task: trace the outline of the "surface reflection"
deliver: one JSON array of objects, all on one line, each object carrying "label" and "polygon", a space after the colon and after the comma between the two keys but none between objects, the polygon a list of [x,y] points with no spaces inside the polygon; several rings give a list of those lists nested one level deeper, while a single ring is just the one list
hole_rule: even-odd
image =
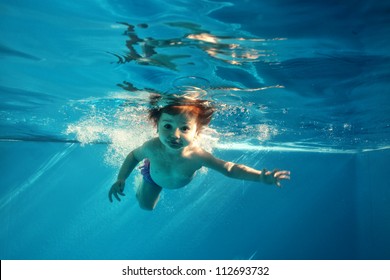
[{"label": "surface reflection", "polygon": [[[275,39],[248,38],[240,37],[224,36],[218,35],[204,29],[199,25],[187,22],[183,22],[165,23],[165,25],[178,31],[184,30],[186,31],[182,36],[165,39],[161,39],[149,37],[142,38],[139,34],[144,29],[150,29],[149,24],[139,24],[135,25],[124,22],[118,22],[127,28],[123,34],[127,37],[126,43],[127,51],[124,55],[112,53],[118,59],[117,63],[122,64],[131,62],[135,62],[141,65],[156,66],[173,70],[177,70],[177,67],[184,64],[191,64],[196,63],[194,59],[194,52],[199,50],[207,56],[232,65],[240,65],[259,61],[273,55],[271,50],[266,47],[268,41],[283,40],[279,38]],[[170,54],[168,49],[179,48],[181,50],[174,54]]]}]

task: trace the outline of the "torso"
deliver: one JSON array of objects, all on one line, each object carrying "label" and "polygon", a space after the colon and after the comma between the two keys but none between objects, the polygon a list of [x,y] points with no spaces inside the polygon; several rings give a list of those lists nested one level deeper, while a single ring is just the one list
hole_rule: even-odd
[{"label": "torso", "polygon": [[198,169],[201,168],[196,156],[199,148],[195,147],[186,147],[181,154],[175,154],[167,153],[158,138],[154,138],[145,147],[143,156],[148,158],[150,162],[150,175],[156,184],[164,188],[175,189],[183,187],[189,183]]}]

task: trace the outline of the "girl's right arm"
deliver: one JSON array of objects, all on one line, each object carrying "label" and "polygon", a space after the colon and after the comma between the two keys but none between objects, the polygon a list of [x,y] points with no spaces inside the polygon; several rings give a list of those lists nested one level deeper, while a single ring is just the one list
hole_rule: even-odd
[{"label": "girl's right arm", "polygon": [[137,159],[135,155],[135,151],[131,151],[127,156],[120,169],[119,173],[117,177],[117,181],[125,181],[139,162],[140,160]]},{"label": "girl's right arm", "polygon": [[125,181],[140,161],[145,158],[144,153],[145,155],[145,145],[146,147],[145,143],[144,145],[134,150],[128,154],[123,163],[120,169],[119,173],[117,177],[117,181],[112,185],[110,190],[109,193],[109,199],[111,203],[113,201],[112,196],[113,196],[119,201],[121,201],[119,196],[117,195],[125,196],[125,194],[123,193],[125,185]]}]

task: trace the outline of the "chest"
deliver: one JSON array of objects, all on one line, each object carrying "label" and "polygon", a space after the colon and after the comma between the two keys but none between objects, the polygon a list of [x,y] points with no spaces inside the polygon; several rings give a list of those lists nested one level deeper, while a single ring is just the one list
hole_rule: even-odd
[{"label": "chest", "polygon": [[200,167],[197,162],[194,156],[190,153],[183,155],[177,156],[165,153],[160,152],[154,152],[149,158],[151,163],[150,166],[150,172],[153,179],[157,182],[159,182],[163,185],[171,185],[169,186],[178,185],[184,185],[188,183],[193,177],[195,173]]},{"label": "chest", "polygon": [[151,163],[151,169],[152,173],[159,176],[163,176],[173,178],[179,178],[192,177],[194,172],[197,170],[196,166],[194,162],[191,158],[178,158],[166,156],[160,156],[156,155],[156,156],[150,159]]}]

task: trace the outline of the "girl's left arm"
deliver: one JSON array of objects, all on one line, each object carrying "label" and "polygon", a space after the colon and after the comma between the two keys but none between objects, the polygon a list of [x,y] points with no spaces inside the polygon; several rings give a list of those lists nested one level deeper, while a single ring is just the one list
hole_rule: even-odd
[{"label": "girl's left arm", "polygon": [[290,179],[290,171],[283,171],[276,170],[272,171],[268,171],[264,169],[260,171],[242,164],[237,164],[232,162],[228,162],[217,158],[212,155],[212,154],[202,150],[200,156],[203,166],[213,169],[231,178],[239,179],[258,182],[262,182],[268,184],[276,184],[279,188],[281,185],[279,180],[286,180]]}]

